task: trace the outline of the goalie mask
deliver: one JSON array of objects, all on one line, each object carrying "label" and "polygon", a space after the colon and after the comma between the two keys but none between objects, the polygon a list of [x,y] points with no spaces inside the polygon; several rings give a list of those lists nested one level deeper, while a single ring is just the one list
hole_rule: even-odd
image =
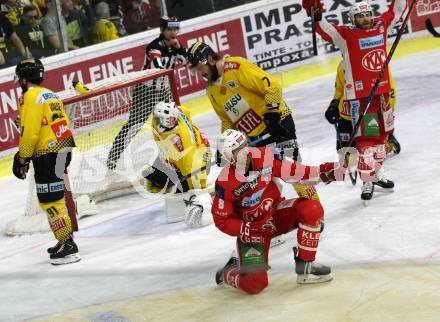
[{"label": "goalie mask", "polygon": [[153,116],[159,126],[166,130],[170,130],[177,126],[177,119],[179,114],[179,110],[174,102],[159,102],[155,107],[153,111]]},{"label": "goalie mask", "polygon": [[372,13],[372,9],[369,3],[365,1],[361,1],[363,2],[354,3],[356,4],[352,5],[349,11],[349,17],[353,25],[355,25],[355,16],[358,14],[363,14],[367,16],[372,17],[373,11]]}]

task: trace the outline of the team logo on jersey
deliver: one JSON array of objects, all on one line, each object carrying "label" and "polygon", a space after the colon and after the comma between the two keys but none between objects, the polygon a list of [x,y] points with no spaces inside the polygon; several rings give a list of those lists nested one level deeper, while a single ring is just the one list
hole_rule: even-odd
[{"label": "team logo on jersey", "polygon": [[367,70],[372,72],[376,72],[380,71],[382,67],[386,60],[386,55],[387,57],[386,51],[383,49],[376,49],[367,53],[362,59],[362,66]]},{"label": "team logo on jersey", "polygon": [[265,190],[266,189],[261,189],[250,196],[248,197],[244,197],[242,200],[242,206],[245,207],[250,207],[254,206],[260,202],[261,200],[261,198]]},{"label": "team logo on jersey", "polygon": [[226,72],[232,70],[239,70],[240,66],[241,65],[237,62],[225,62],[224,65],[224,72]]},{"label": "team logo on jersey", "polygon": [[238,86],[235,82],[234,80],[231,80],[226,83],[227,87],[231,89],[232,90],[237,89],[238,87]]},{"label": "team logo on jersey", "polygon": [[363,38],[359,39],[359,43],[360,49],[366,49],[378,47],[384,45],[384,37],[382,34],[377,36],[367,38]]},{"label": "team logo on jersey", "polygon": [[273,205],[274,200],[271,198],[267,198],[262,201],[261,202],[257,207],[247,211],[243,212],[242,216],[245,221],[255,221],[266,215],[271,211],[272,211]]},{"label": "team logo on jersey", "polygon": [[242,96],[238,93],[236,94],[224,104],[224,109],[225,107],[226,112],[230,112],[234,114],[236,116],[238,116],[240,112],[238,108],[236,108],[236,105],[242,100]]},{"label": "team logo on jersey", "polygon": [[51,125],[52,130],[56,137],[58,141],[61,141],[67,138],[72,136],[72,133],[67,124],[66,120],[62,120],[60,121],[55,123]]},{"label": "team logo on jersey", "polygon": [[257,114],[251,109],[241,117],[235,124],[236,129],[248,135],[249,134],[263,122],[260,116]]}]

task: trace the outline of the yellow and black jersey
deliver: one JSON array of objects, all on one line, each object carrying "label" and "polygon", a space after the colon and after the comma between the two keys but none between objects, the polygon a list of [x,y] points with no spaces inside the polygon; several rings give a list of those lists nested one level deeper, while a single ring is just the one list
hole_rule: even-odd
[{"label": "yellow and black jersey", "polygon": [[223,62],[224,70],[222,75],[216,82],[212,82],[208,85],[207,92],[214,109],[221,121],[222,125],[222,132],[229,128],[241,131],[248,136],[255,137],[261,135],[266,128],[262,115],[272,108],[278,108],[283,119],[290,115],[291,111],[282,97],[282,86],[274,77],[246,59],[239,57],[226,57]]},{"label": "yellow and black jersey", "polygon": [[105,19],[101,19],[97,21],[92,30],[92,42],[95,44],[119,38],[118,33],[116,27],[112,21]]},{"label": "yellow and black jersey", "polygon": [[[341,61],[338,66],[337,71],[335,83],[335,92],[333,98],[339,100],[339,107],[340,117],[346,120],[351,120],[349,105],[344,103],[345,98],[344,95],[345,80],[344,75],[344,67]],[[390,99],[390,103],[393,113],[395,106],[395,98],[396,100],[394,81],[390,70],[389,74],[390,86],[390,91],[389,95]]]},{"label": "yellow and black jersey", "polygon": [[20,157],[25,158],[37,157],[49,153],[58,152],[64,148],[75,146],[69,120],[65,112],[63,104],[56,94],[44,87],[30,87],[20,99],[19,104],[20,128],[19,151]]},{"label": "yellow and black jersey", "polygon": [[[177,119],[178,124],[174,129],[163,132],[161,132],[155,119],[152,120],[152,127],[155,140],[163,154],[164,158],[185,176],[207,165],[210,160],[209,142],[204,134],[192,123],[188,109],[180,105],[179,110],[179,115]],[[197,176],[189,178],[188,182],[190,189],[194,188],[194,181],[197,180]],[[202,176],[205,175],[203,170]]]}]

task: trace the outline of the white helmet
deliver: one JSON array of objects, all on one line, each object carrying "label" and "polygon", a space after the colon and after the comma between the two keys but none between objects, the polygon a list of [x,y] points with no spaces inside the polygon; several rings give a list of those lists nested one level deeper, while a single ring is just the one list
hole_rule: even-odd
[{"label": "white helmet", "polygon": [[354,23],[355,25],[355,16],[356,14],[370,12],[371,16],[373,13],[372,9],[369,3],[365,1],[361,1],[363,2],[359,2],[352,5],[349,10],[349,17],[353,25]]},{"label": "white helmet", "polygon": [[236,161],[233,157],[233,151],[245,143],[247,144],[246,136],[242,133],[236,130],[228,129],[221,134],[217,141],[217,149],[226,160],[230,163]]},{"label": "white helmet", "polygon": [[170,129],[174,128],[177,124],[177,118],[179,114],[178,108],[174,102],[163,102],[164,101],[157,103],[158,104],[154,107],[153,114],[154,118],[155,118],[160,126],[166,129]]}]

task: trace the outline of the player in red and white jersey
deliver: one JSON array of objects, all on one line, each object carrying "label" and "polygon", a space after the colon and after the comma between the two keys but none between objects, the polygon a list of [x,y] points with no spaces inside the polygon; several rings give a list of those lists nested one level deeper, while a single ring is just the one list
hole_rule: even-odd
[{"label": "player in red and white jersey", "polygon": [[[344,90],[346,103],[349,107],[353,125],[356,124],[365,107],[367,98],[370,93],[382,67],[386,60],[387,54],[386,47],[388,31],[401,16],[406,7],[406,0],[392,0],[388,11],[376,18],[371,17],[373,12],[369,4],[365,1],[354,4],[350,9],[349,14],[352,24],[351,26],[337,26],[322,18],[323,7],[320,0],[303,0],[303,5],[309,16],[313,5],[315,9],[316,30],[323,39],[334,44],[340,48],[343,58],[345,73],[345,86]],[[375,185],[385,189],[392,190],[394,183],[386,178],[381,167],[386,154],[385,144],[388,134],[394,129],[394,118],[389,101],[390,82],[388,69],[386,70],[368,110],[361,123],[360,130],[356,133],[355,145],[359,153],[358,171],[364,183],[361,196],[364,201],[372,198]]]},{"label": "player in red and white jersey", "polygon": [[212,213],[215,224],[220,231],[237,238],[237,250],[239,258],[232,256],[225,267],[216,273],[216,284],[226,284],[240,289],[250,294],[260,293],[268,284],[267,270],[269,269],[268,258],[270,239],[298,228],[298,252],[295,248],[296,273],[298,274],[298,283],[306,284],[323,282],[331,280],[330,268],[314,262],[322,226],[324,211],[319,201],[303,198],[286,200],[281,194],[281,189],[277,182],[277,178],[290,182],[330,182],[344,179],[345,168],[336,163],[324,163],[319,166],[307,166],[288,158],[282,158],[267,147],[253,148],[248,147],[245,134],[228,128],[220,137],[217,144],[220,153],[229,163],[220,173],[216,182]]}]

